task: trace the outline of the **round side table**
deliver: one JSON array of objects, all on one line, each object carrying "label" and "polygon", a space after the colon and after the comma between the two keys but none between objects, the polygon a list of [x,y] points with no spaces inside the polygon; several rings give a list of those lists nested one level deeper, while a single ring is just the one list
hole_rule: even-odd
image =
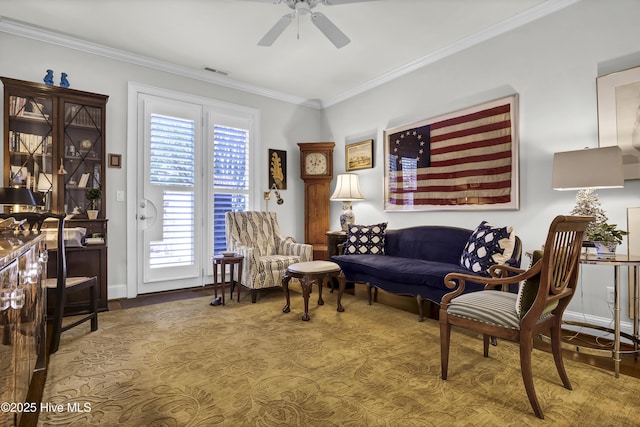
[{"label": "round side table", "polygon": [[299,279],[301,284],[304,302],[304,313],[301,320],[306,321],[310,320],[308,309],[309,299],[313,282],[318,282],[319,294],[318,305],[323,305],[322,292],[322,285],[323,281],[329,282],[332,278],[337,277],[339,284],[339,288],[337,304],[337,312],[344,312],[341,300],[345,287],[346,279],[341,269],[338,264],[328,261],[309,261],[290,265],[287,270],[282,279],[282,285],[285,293],[286,303],[282,311],[286,313],[290,312],[290,297],[288,284],[291,278],[295,278]]},{"label": "round side table", "polygon": [[[221,291],[222,297],[221,303],[225,306],[225,289],[226,267],[229,266],[230,292],[230,298],[233,299],[233,289],[236,283],[238,284],[237,301],[240,302],[240,298],[242,278],[243,261],[244,257],[241,255],[236,254],[232,256],[217,255],[212,257],[214,282],[214,299],[211,304],[214,305],[219,305],[219,302],[217,294],[218,286],[222,287]],[[237,266],[238,273],[237,276],[237,282],[234,283],[234,266]],[[218,264],[221,268],[221,280],[218,279]]]}]

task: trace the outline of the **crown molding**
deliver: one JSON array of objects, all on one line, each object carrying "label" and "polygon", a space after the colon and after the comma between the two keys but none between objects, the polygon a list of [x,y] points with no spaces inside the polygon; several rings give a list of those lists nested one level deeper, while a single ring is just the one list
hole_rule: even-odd
[{"label": "crown molding", "polygon": [[435,51],[423,57],[409,63],[397,69],[381,75],[342,94],[321,100],[322,109],[327,108],[382,85],[424,67],[497,36],[512,30],[577,3],[582,0],[549,0],[541,4],[474,34]]},{"label": "crown molding", "polygon": [[172,63],[140,55],[94,43],[7,18],[0,15],[0,32],[3,32],[92,54],[181,76],[214,84],[221,86],[246,92],[289,103],[300,105],[320,110],[322,106],[320,100],[311,100],[245,83],[226,77],[213,74],[209,71],[197,70]]},{"label": "crown molding", "polygon": [[497,36],[522,26],[574,4],[582,0],[548,0],[541,4],[481,31],[460,40],[392,71],[379,76],[338,95],[320,100],[307,99],[249,84],[202,70],[197,70],[172,63],[90,42],[0,16],[0,32],[3,32],[68,48],[181,76],[285,102],[320,110],[330,107],[429,65]]}]

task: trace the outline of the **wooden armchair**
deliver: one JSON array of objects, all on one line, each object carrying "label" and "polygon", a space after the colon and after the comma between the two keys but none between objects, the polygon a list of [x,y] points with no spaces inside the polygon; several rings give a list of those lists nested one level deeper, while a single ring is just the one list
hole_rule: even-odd
[{"label": "wooden armchair", "polygon": [[[53,249],[57,250],[56,277],[44,279],[47,290],[47,298],[55,302],[53,316],[51,320],[53,324],[50,348],[50,354],[58,351],[61,333],[87,321],[91,321],[91,331],[96,331],[98,327],[97,294],[97,277],[68,277],[67,273],[64,232],[65,214],[23,212],[25,213],[2,214],[0,218],[14,217],[17,221],[25,220],[28,228],[25,232],[40,233],[45,227],[45,221],[52,221],[53,228],[57,231],[55,245],[49,245],[50,241],[47,241],[47,249]],[[86,289],[89,293],[89,302],[88,313],[70,323],[63,325],[64,309],[68,293]]]},{"label": "wooden armchair", "polygon": [[[447,287],[456,289],[443,297],[440,310],[441,375],[443,380],[447,378],[451,325],[483,333],[484,356],[488,357],[490,336],[519,342],[521,372],[528,399],[537,417],[545,418],[536,396],[532,374],[531,355],[534,337],[541,332],[551,331],[552,352],[557,370],[565,388],[572,389],[564,367],[561,349],[561,328],[562,316],[575,291],[579,270],[579,260],[584,231],[593,218],[586,216],[558,216],[551,223],[543,250],[534,256],[533,265],[527,270],[508,268],[517,275],[505,277],[494,277],[481,280],[486,284],[484,290],[462,295],[466,282],[478,282],[478,276],[450,273],[444,278]],[[524,281],[518,294],[496,290],[503,286]]]}]

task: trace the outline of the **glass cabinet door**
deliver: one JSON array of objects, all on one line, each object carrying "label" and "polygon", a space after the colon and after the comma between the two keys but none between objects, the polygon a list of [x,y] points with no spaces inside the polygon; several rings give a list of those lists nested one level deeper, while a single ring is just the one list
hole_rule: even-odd
[{"label": "glass cabinet door", "polygon": [[86,196],[88,188],[102,189],[103,132],[102,125],[102,108],[65,101],[63,105],[64,115],[64,142],[61,155],[61,170],[64,182],[64,213],[83,213],[90,209],[102,210],[100,205],[102,200],[97,200],[96,205],[92,207]]},{"label": "glass cabinet door", "polygon": [[44,196],[51,191],[55,164],[52,164],[53,140],[53,103],[51,98],[26,96],[13,96],[9,96],[9,122],[8,143],[9,167],[5,171],[5,182],[12,186],[28,187],[38,194]]}]

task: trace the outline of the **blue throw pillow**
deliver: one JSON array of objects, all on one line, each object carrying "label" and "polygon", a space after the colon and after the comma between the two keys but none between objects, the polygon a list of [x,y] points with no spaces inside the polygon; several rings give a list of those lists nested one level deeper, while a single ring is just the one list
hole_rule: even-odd
[{"label": "blue throw pillow", "polygon": [[384,255],[385,233],[387,223],[381,223],[372,225],[364,225],[348,224],[347,233],[347,237],[344,254],[346,255],[369,254]]},{"label": "blue throw pillow", "polygon": [[488,276],[488,270],[492,265],[505,263],[512,256],[515,243],[515,235],[512,227],[495,227],[491,225],[485,220],[473,231],[464,249],[460,259],[460,265],[465,268],[476,274]]}]

